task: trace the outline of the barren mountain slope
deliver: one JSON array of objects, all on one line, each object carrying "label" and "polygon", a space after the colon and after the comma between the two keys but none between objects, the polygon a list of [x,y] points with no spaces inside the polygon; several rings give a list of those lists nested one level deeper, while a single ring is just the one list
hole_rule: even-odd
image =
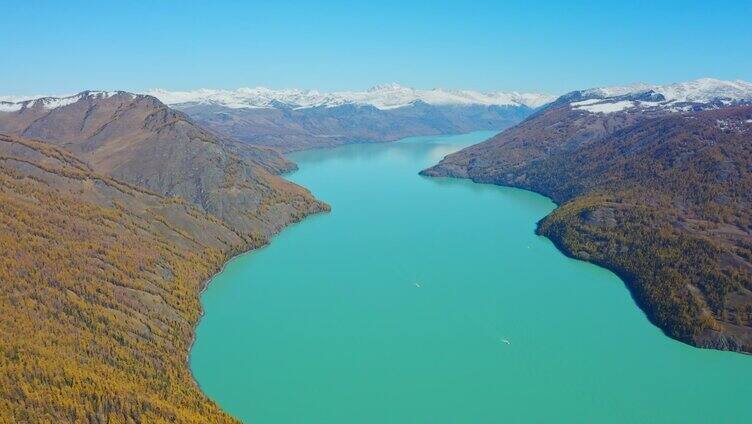
[{"label": "barren mountain slope", "polygon": [[322,208],[305,190],[272,174],[293,169],[293,165],[271,150],[244,145],[230,139],[219,137],[197,126],[185,115],[169,108],[153,97],[120,92],[84,92],[74,96],[60,99],[47,98],[24,102],[17,111],[0,112],[0,131],[43,140],[67,149],[92,166],[94,170],[137,185],[167,196],[181,197],[227,222],[244,235],[266,236],[277,231],[288,222]]}]

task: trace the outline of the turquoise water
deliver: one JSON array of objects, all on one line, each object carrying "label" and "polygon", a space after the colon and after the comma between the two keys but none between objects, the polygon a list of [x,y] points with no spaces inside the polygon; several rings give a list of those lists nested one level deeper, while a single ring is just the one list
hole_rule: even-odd
[{"label": "turquoise water", "polygon": [[191,355],[191,367],[202,389],[228,412],[245,421],[257,423],[453,423],[544,422],[752,422],[752,356],[692,348],[668,338],[646,320],[619,278],[603,268],[566,258],[547,239],[534,235],[535,223],[555,207],[551,201],[535,193],[456,180],[423,178],[416,173],[450,152],[488,138],[493,133],[481,132],[468,135],[413,138],[390,144],[344,146],[338,149],[303,152],[294,156],[301,169],[289,177],[332,205],[332,213],[315,216],[284,230],[269,247],[234,258],[212,282],[202,298],[205,311]]}]

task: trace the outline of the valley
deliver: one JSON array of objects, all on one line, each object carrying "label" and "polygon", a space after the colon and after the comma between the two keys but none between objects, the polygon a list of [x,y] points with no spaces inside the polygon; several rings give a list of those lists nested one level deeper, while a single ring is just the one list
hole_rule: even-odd
[{"label": "valley", "polygon": [[752,423],[752,374],[752,71],[752,2],[655,1],[647,2],[485,2],[135,1],[40,0],[2,2],[0,89],[0,424],[235,424]]},{"label": "valley", "polygon": [[[269,93],[263,104],[257,91],[228,103],[226,91],[191,99],[169,106],[153,96],[119,91],[85,91],[71,96],[0,102],[0,162],[2,182],[2,342],[0,346],[1,413],[22,422],[234,422],[236,418],[294,422],[271,397],[283,401],[286,384],[269,361],[285,360],[292,369],[305,365],[313,380],[325,378],[315,357],[334,354],[320,349],[300,357],[292,340],[299,336],[324,350],[331,339],[354,375],[364,370],[392,368],[392,380],[363,385],[341,414],[308,412],[328,422],[347,422],[369,406],[359,403],[420,368],[420,360],[437,351],[444,365],[413,377],[441,383],[447,377],[469,391],[480,380],[450,371],[475,360],[419,337],[430,333],[447,345],[462,332],[464,345],[477,347],[489,379],[512,374],[535,390],[544,382],[510,370],[542,366],[543,352],[566,357],[582,377],[545,365],[552,373],[575,383],[581,392],[564,403],[589,406],[589,416],[604,418],[619,410],[626,422],[641,417],[620,408],[615,398],[606,406],[585,400],[595,387],[587,377],[597,370],[591,357],[609,354],[596,346],[606,340],[615,350],[630,351],[623,338],[639,347],[630,365],[637,371],[658,358],[677,367],[648,372],[682,386],[660,386],[697,401],[717,394],[732,418],[746,370],[743,356],[720,356],[724,371],[714,377],[702,370],[710,355],[734,355],[693,350],[652,331],[633,302],[668,336],[695,346],[749,353],[752,349],[752,224],[750,220],[752,89],[748,83],[705,79],[666,86],[612,87],[571,92],[544,105],[538,95],[407,89],[388,85],[370,91],[324,95],[308,92]],[[298,387],[290,395],[300,404],[327,402],[351,392],[352,381],[339,378],[317,396]],[[558,206],[529,193],[415,176],[422,167],[424,176],[468,178],[476,182],[521,188],[548,195]],[[286,226],[330,209],[329,200],[335,200],[334,211],[285,232],[275,245],[225,264],[231,257],[263,247]],[[564,317],[574,301],[583,313],[560,319],[560,334],[553,335],[527,311]],[[689,390],[676,378],[686,366],[703,375],[713,391]],[[379,362],[372,354],[390,356],[383,340],[402,340],[404,368]],[[416,398],[413,407],[390,398],[400,417],[422,417],[432,399]],[[569,256],[616,271],[630,292],[623,293],[620,280],[600,268],[569,261],[533,232],[537,231]],[[703,421],[703,411],[665,408],[662,418]],[[511,349],[521,345],[533,350],[506,363],[496,356],[500,340]],[[479,418],[498,413],[483,396],[475,406]],[[474,402],[447,388],[446,404]],[[199,295],[209,280],[215,281],[204,295],[207,315],[201,318]],[[278,391],[260,392],[248,372]],[[568,348],[566,332],[577,333],[583,342]],[[410,341],[393,332],[397,327],[416,332]],[[263,347],[249,365],[249,342]],[[449,137],[445,134],[490,128],[496,130]],[[425,304],[415,295],[441,289]],[[523,274],[546,261],[548,272]],[[374,422],[398,418],[371,411]],[[511,410],[506,412],[523,420],[529,409]],[[511,393],[487,380],[491,393]],[[307,313],[305,323],[288,306]],[[366,343],[366,350],[347,348],[352,343]],[[398,316],[418,321],[398,326]],[[406,249],[395,258],[395,240]],[[593,320],[614,322],[591,328]],[[405,288],[419,291],[403,298]]]}]

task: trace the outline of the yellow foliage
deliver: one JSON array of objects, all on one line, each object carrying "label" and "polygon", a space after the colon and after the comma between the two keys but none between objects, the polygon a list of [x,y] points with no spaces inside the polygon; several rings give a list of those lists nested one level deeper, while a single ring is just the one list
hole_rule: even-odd
[{"label": "yellow foliage", "polygon": [[193,251],[175,245],[156,232],[141,218],[130,216],[116,205],[108,208],[84,201],[33,178],[4,170],[0,175],[0,386],[0,422],[39,423],[84,423],[97,422],[120,423],[208,423],[235,422],[202,393],[193,380],[186,363],[193,328],[200,315],[199,288],[227,257],[214,247]]}]

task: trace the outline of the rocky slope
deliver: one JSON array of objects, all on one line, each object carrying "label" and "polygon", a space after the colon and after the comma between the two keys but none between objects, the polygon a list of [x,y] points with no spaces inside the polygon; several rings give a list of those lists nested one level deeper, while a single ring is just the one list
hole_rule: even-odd
[{"label": "rocky slope", "polygon": [[85,92],[67,99],[43,99],[0,111],[0,131],[39,138],[0,134],[0,292],[0,422],[235,422],[199,391],[188,370],[186,358],[200,310],[199,293],[206,281],[231,255],[260,246],[285,225],[329,207],[315,200],[306,190],[273,174],[292,166],[273,151],[255,148],[216,136],[194,125],[184,114],[173,111],[154,98],[123,93]]},{"label": "rocky slope", "polygon": [[586,90],[567,94],[531,118],[487,141],[446,157],[440,164],[422,172],[426,175],[470,178],[479,182],[515,186],[541,192],[562,205],[540,223],[539,232],[549,237],[568,254],[606,266],[621,275],[650,319],[670,336],[698,346],[752,352],[752,156],[752,106],[747,104],[752,97],[752,85],[747,83],[703,80],[674,85]]},{"label": "rocky slope", "polygon": [[[274,175],[295,167],[273,150],[246,145],[211,133],[197,126],[184,114],[169,108],[153,97],[122,92],[86,92],[64,98],[44,98],[16,104],[17,110],[0,113],[0,132],[43,140],[66,149],[92,166],[93,170],[134,184],[163,195],[180,197],[230,224],[242,234],[263,237],[278,230],[289,221],[300,217],[300,212],[319,208],[307,191]],[[277,197],[285,197],[289,202],[278,201]]]},{"label": "rocky slope", "polygon": [[395,85],[384,85],[362,92],[321,93],[316,91],[284,90],[277,91],[261,88],[231,91],[215,90],[199,90],[192,92],[173,92],[158,90],[150,92],[172,106],[184,112],[201,125],[214,131],[248,143],[273,147],[282,151],[287,151],[334,146],[354,142],[391,141],[410,136],[459,133],[485,129],[502,129],[518,123],[540,106],[554,98],[539,94],[432,90],[416,90]]}]

